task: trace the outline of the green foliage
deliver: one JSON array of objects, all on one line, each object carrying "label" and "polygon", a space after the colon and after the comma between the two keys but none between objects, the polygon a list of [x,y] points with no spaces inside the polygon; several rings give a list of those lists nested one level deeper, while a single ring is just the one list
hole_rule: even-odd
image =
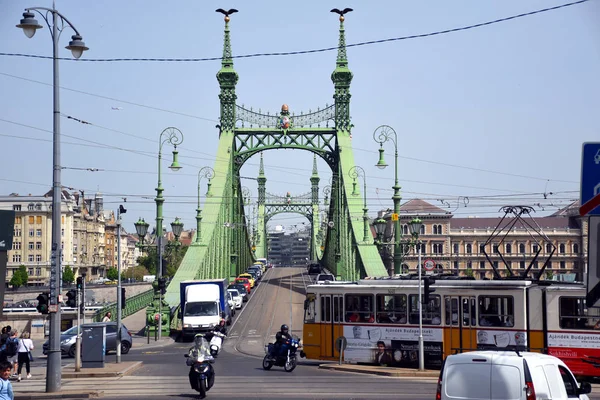
[{"label": "green foliage", "polygon": [[474,277],[474,273],[472,269],[471,268],[467,268],[465,271],[465,276],[470,277]]},{"label": "green foliage", "polygon": [[72,269],[68,264],[64,269],[62,275],[62,280],[64,284],[69,285],[67,284],[72,284],[75,280],[75,275]]},{"label": "green foliage", "polygon": [[[188,246],[178,245],[173,241],[168,243],[164,248],[163,257],[167,262],[167,270],[165,275],[168,277],[174,276],[182,261],[187,251]],[[147,251],[146,255],[139,257],[137,261],[140,266],[146,269],[149,275],[156,275],[157,270],[156,268],[158,260],[157,252],[155,247],[149,247]]]},{"label": "green foliage", "polygon": [[20,265],[19,267],[14,273],[9,283],[11,285],[16,288],[27,285],[28,281],[28,274],[25,265]]},{"label": "green foliage", "polygon": [[141,266],[145,268],[149,273],[149,275],[156,275],[157,252],[155,247],[148,247],[145,255],[141,256],[137,259],[137,263]]},{"label": "green foliage", "polygon": [[122,272],[122,279],[127,279],[132,278],[136,281],[142,281],[144,275],[151,275],[147,269],[142,266],[138,266],[127,269],[126,271]]},{"label": "green foliage", "polygon": [[545,279],[548,280],[552,280],[554,276],[554,275],[553,271],[545,271]]},{"label": "green foliage", "polygon": [[112,280],[117,280],[118,278],[118,272],[117,268],[113,267],[112,267],[108,269],[106,275],[107,279]]}]

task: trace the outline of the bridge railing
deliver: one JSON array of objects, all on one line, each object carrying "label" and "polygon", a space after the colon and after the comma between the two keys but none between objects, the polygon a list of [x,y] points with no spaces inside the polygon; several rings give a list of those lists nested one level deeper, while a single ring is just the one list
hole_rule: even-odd
[{"label": "bridge railing", "polygon": [[[154,294],[154,290],[150,288],[150,290],[140,293],[132,297],[127,298],[125,307],[122,311],[122,319],[137,312],[145,308],[152,303],[153,298]],[[92,317],[94,322],[101,322],[105,314],[109,312],[116,317],[117,309],[117,303],[113,303],[109,305],[98,310],[94,316]]]},{"label": "bridge railing", "polygon": [[[25,307],[21,308],[3,308],[3,314],[18,314],[29,313],[33,314],[38,313],[37,309],[33,307],[30,308]],[[84,312],[96,312],[104,308],[100,306],[90,306],[84,308]],[[61,307],[62,312],[67,313],[76,313],[78,309],[71,307]]]}]

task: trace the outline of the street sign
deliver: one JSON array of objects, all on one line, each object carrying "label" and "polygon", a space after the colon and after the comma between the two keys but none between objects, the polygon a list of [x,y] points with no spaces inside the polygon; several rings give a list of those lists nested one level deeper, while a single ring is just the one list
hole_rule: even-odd
[{"label": "street sign", "polygon": [[431,259],[426,259],[423,265],[425,270],[428,271],[433,271],[435,268],[435,261]]},{"label": "street sign", "polygon": [[[583,210],[580,209],[580,214],[585,211],[587,211],[585,215],[600,215],[600,203],[596,204],[599,200],[593,198],[600,193],[600,142],[587,142],[583,143],[582,152],[581,188],[580,192],[580,204]],[[587,208],[583,209],[584,205],[592,200],[594,202],[587,204]],[[592,209],[588,211],[589,207]]]},{"label": "street sign", "polygon": [[398,219],[398,214],[396,213],[392,213],[391,216],[391,221],[398,221],[399,217]]},{"label": "street sign", "polygon": [[586,302],[588,307],[593,307],[598,300],[600,300],[600,246],[598,246],[598,242],[600,239],[600,216],[590,216],[588,227],[588,255],[587,286],[587,291]]},{"label": "street sign", "polygon": [[58,312],[58,304],[50,304],[48,307],[48,312],[53,313]]}]

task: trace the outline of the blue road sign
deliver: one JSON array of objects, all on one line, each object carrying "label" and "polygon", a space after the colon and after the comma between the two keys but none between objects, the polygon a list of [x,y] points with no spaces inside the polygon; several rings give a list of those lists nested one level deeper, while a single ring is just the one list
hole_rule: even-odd
[{"label": "blue road sign", "polygon": [[[594,197],[595,195],[600,194],[600,142],[588,142],[583,144],[582,153],[581,191],[580,196],[580,205],[583,205]],[[600,207],[597,208],[589,212],[588,215],[600,215]]]}]

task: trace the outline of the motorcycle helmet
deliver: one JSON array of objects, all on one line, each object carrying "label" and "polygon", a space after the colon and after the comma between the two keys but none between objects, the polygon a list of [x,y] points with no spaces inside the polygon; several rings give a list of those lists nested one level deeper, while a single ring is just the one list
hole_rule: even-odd
[{"label": "motorcycle helmet", "polygon": [[282,324],[280,329],[282,333],[288,333],[289,329],[287,325],[286,324]]}]

